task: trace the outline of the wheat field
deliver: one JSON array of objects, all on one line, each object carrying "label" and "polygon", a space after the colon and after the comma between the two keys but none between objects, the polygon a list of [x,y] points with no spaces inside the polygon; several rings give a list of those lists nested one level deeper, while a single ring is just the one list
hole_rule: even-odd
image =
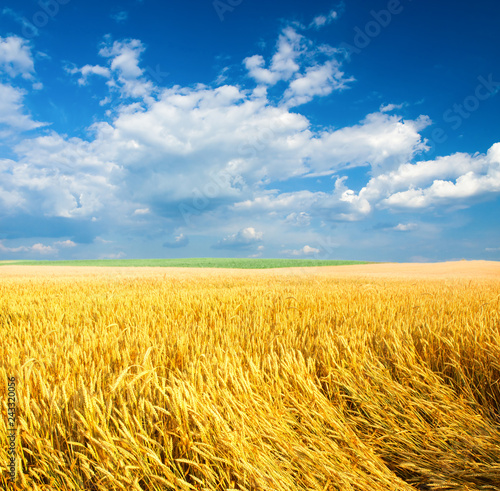
[{"label": "wheat field", "polygon": [[[448,275],[340,275],[307,271],[148,271],[44,270],[18,268],[17,272],[4,268],[0,274],[0,398],[3,416],[0,421],[0,488],[27,490],[277,490],[358,491],[401,490],[500,490],[500,276]],[[7,483],[7,379],[16,377],[17,413],[17,484]]]}]

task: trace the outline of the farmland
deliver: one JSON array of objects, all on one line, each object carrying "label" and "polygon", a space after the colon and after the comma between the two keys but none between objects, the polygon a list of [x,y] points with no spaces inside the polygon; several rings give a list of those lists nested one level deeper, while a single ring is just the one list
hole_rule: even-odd
[{"label": "farmland", "polygon": [[[436,265],[353,265],[252,270],[220,269],[25,266],[6,264],[0,267],[0,398],[3,416],[7,414],[7,379],[15,376],[17,399],[17,484],[11,489],[42,490],[355,490],[500,490],[500,264],[466,261]],[[7,488],[7,417],[0,418],[0,487]]]},{"label": "farmland", "polygon": [[368,262],[362,261],[298,259],[275,259],[253,258],[188,258],[184,259],[112,259],[90,260],[79,260],[37,261],[33,260],[5,261],[0,261],[0,266],[2,265],[59,266],[126,267],[184,267],[207,268],[258,269],[300,267],[331,266],[362,264],[369,264]]}]

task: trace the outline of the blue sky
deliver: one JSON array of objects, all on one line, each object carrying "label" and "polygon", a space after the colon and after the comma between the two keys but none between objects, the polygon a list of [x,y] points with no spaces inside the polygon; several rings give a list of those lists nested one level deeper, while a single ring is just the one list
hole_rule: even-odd
[{"label": "blue sky", "polygon": [[193,0],[189,2],[77,0],[5,0],[0,8],[0,260],[167,257],[276,257],[394,261],[439,261],[465,258],[500,260],[500,34],[498,27],[500,4],[491,1],[355,0],[349,2],[233,0]]}]

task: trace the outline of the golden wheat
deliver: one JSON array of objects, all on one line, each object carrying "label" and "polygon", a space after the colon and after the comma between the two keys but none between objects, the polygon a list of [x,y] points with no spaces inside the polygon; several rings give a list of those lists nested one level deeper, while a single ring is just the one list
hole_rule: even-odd
[{"label": "golden wheat", "polygon": [[[47,277],[3,278],[0,284],[0,366],[2,413],[7,414],[7,378],[15,376],[18,408],[17,432],[17,489],[30,490],[343,490],[500,490],[500,280],[412,280],[355,278],[347,279],[306,275],[226,275],[223,271],[206,277],[136,277],[99,275],[94,278]],[[0,421],[0,485],[7,489],[7,425],[5,416]]]}]

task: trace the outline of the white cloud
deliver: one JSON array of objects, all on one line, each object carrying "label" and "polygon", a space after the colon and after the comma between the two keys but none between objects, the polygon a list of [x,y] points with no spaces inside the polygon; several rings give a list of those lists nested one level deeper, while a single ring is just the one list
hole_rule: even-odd
[{"label": "white cloud", "polygon": [[116,78],[108,82],[110,88],[118,87],[124,97],[148,99],[154,87],[151,81],[147,81],[144,77],[144,72],[139,66],[140,57],[145,48],[140,40],[134,39],[129,39],[125,41],[114,41],[112,45],[104,43],[99,52],[99,55],[109,59],[109,68]]},{"label": "white cloud", "polygon": [[309,226],[311,221],[311,217],[308,213],[304,212],[298,212],[300,213],[293,212],[288,215],[287,215],[285,220],[287,224],[289,224],[298,227],[305,227]]},{"label": "white cloud", "polygon": [[[296,106],[308,102],[316,96],[326,96],[334,90],[340,90],[347,87],[347,83],[353,81],[352,77],[345,78],[341,68],[341,62],[336,59],[337,50],[327,45],[318,46],[297,32],[291,27],[286,27],[282,32],[278,40],[275,53],[266,69],[266,60],[260,55],[254,55],[245,59],[244,63],[250,77],[260,84],[271,86],[282,80],[290,83],[283,95],[282,103],[289,107]],[[325,56],[330,59],[324,61]]]},{"label": "white cloud", "polygon": [[25,246],[14,247],[10,247],[4,246],[3,241],[0,241],[0,252],[11,253],[24,252],[28,252],[29,248]]},{"label": "white cloud", "polygon": [[319,15],[314,18],[311,24],[311,26],[313,26],[317,28],[324,26],[327,22],[327,17],[323,15]]},{"label": "white cloud", "polygon": [[[471,155],[460,153],[438,158],[432,161],[420,161],[414,164],[409,163],[401,164],[397,169],[376,175],[357,194],[345,185],[346,178],[337,178],[333,194],[318,193],[308,195],[307,204],[302,202],[302,208],[323,206],[334,210],[338,209],[341,202],[348,206],[346,211],[336,215],[336,219],[354,220],[362,218],[372,212],[374,208],[387,208],[395,210],[412,209],[423,209],[437,205],[451,206],[459,204],[463,206],[472,198],[486,197],[490,194],[500,192],[500,143],[495,143],[486,154]],[[285,195],[261,197],[260,202],[267,208],[275,207],[285,199],[294,204],[300,196],[305,196],[302,191]],[[259,200],[235,205],[244,208],[254,208],[259,204]]]},{"label": "white cloud", "polygon": [[297,250],[283,250],[282,253],[287,255],[296,256],[306,256],[310,255],[319,254],[320,253],[320,249],[315,248],[308,245],[306,245],[302,248]]},{"label": "white cloud", "polygon": [[312,192],[308,190],[304,190],[279,194],[274,190],[260,192],[254,199],[238,202],[233,205],[234,210],[247,211],[252,213],[256,213],[260,211],[286,211],[290,209],[297,208],[310,209],[315,200],[325,197],[327,193],[319,192]]},{"label": "white cloud", "polygon": [[281,80],[288,80],[301,68],[297,60],[301,54],[305,51],[305,40],[303,36],[299,34],[291,27],[287,27],[282,32],[278,39],[276,52],[273,56],[269,68],[265,68],[265,59],[260,55],[256,55],[249,57],[244,60],[244,64],[249,72],[249,75],[259,83],[270,85],[274,85]]},{"label": "white cloud", "polygon": [[43,255],[55,254],[59,251],[51,246],[47,246],[40,243],[37,243],[31,246],[27,246],[11,247],[4,246],[3,241],[0,241],[0,252],[11,253],[26,252],[30,252],[37,253]]},{"label": "white cloud", "polygon": [[359,124],[332,131],[324,131],[317,137],[308,142],[307,150],[309,154],[314,156],[312,162],[315,172],[344,167],[354,167],[370,165],[373,173],[377,174],[396,167],[410,160],[417,154],[427,149],[426,145],[419,132],[430,124],[429,117],[421,116],[415,120],[403,120],[400,116],[381,113],[373,113],[366,116]]},{"label": "white cloud", "polygon": [[399,231],[410,231],[414,230],[418,227],[416,223],[410,223],[404,224],[400,223],[394,227],[393,228],[394,230]]},{"label": "white cloud", "polygon": [[272,85],[276,83],[279,80],[280,76],[277,72],[272,72],[268,69],[264,68],[265,64],[264,58],[260,55],[254,55],[247,58],[244,61],[246,69],[248,70],[251,77],[254,78],[257,82]]},{"label": "white cloud", "polygon": [[79,85],[87,85],[88,81],[88,75],[97,75],[109,79],[111,76],[110,70],[106,67],[98,65],[93,66],[88,64],[80,68],[72,67],[74,68],[65,68],[69,73],[74,74],[80,73],[81,77],[77,80]]},{"label": "white cloud", "polygon": [[288,107],[295,106],[309,102],[316,96],[325,96],[330,94],[334,89],[337,90],[345,88],[347,83],[354,80],[352,77],[347,79],[344,78],[344,74],[340,69],[340,64],[336,61],[328,61],[321,65],[315,65],[307,68],[305,74],[297,76],[290,84],[284,95]]},{"label": "white cloud", "polygon": [[315,17],[311,23],[310,22],[309,28],[319,29],[320,28],[328,25],[336,19],[338,18],[338,12],[334,10],[332,10],[326,15],[319,15]]},{"label": "white cloud", "polygon": [[[99,51],[99,55],[107,60],[107,66],[86,64],[82,67],[67,67],[66,71],[71,74],[77,74],[81,75],[78,81],[78,85],[87,85],[89,76],[94,75],[100,76],[108,80],[106,83],[111,91],[118,91],[122,97],[127,98],[143,99],[147,102],[153,102],[151,95],[155,90],[153,83],[145,78],[144,71],[139,65],[141,56],[145,49],[141,41],[136,39],[129,39],[122,41],[115,41],[112,43],[108,34]],[[107,97],[101,101],[101,105],[107,104],[111,100]]]},{"label": "white cloud", "polygon": [[[408,163],[400,165],[396,170],[374,176],[357,194],[346,185],[346,177],[336,178],[334,189],[329,193],[304,190],[285,193],[279,193],[275,190],[256,192],[253,198],[241,201],[233,205],[233,210],[246,213],[278,212],[284,214],[298,208],[304,210],[312,217],[317,216],[337,221],[353,221],[363,219],[377,208],[387,208],[395,210],[410,209],[423,209],[436,205],[453,206],[459,204],[465,207],[469,199],[484,197],[500,191],[500,142],[491,147],[487,154],[477,154],[473,156],[461,153],[439,158],[433,161],[423,161],[412,164]],[[399,224],[395,229],[400,231],[412,229],[416,224]],[[292,221],[294,216],[288,215]]]},{"label": "white cloud", "polygon": [[[39,82],[34,82],[34,64],[30,45],[23,39],[16,36],[11,36],[4,38],[0,37],[0,74],[4,73],[11,78],[21,77],[32,81],[34,90],[39,90],[44,86]],[[25,95],[25,91],[10,84],[4,83],[0,83],[0,124],[7,125],[10,129],[3,132],[3,136],[12,136],[12,130],[25,131],[37,128],[46,124],[33,121],[24,109],[23,100]]]},{"label": "white cloud", "polygon": [[439,204],[445,205],[462,201],[472,198],[500,192],[500,143],[495,143],[486,154],[472,155],[461,153],[439,158],[434,161],[420,162],[413,164],[405,164],[396,171],[372,181],[368,184],[367,188],[371,187],[373,194],[381,194],[384,189],[388,195],[381,202],[381,207],[398,208],[425,208]]},{"label": "white cloud", "polygon": [[246,228],[242,229],[236,233],[228,236],[223,239],[212,247],[217,248],[223,249],[224,248],[238,248],[247,247],[262,241],[263,233],[255,230],[255,228],[251,227]]},{"label": "white cloud", "polygon": [[403,104],[389,104],[385,105],[383,103],[380,107],[379,111],[383,113],[386,112],[391,112],[395,110],[396,109],[401,109],[403,106]]},{"label": "white cloud", "polygon": [[26,79],[32,79],[34,72],[34,65],[30,46],[24,39],[16,36],[11,36],[4,38],[0,37],[0,73],[2,71],[11,77],[15,77],[19,75]]},{"label": "white cloud", "polygon": [[54,246],[65,248],[71,248],[76,247],[77,244],[71,240],[66,240],[64,241],[60,241],[54,242]]},{"label": "white cloud", "polygon": [[112,46],[105,45],[100,49],[99,54],[104,57],[111,58],[111,69],[119,71],[122,76],[126,78],[137,78],[142,75],[142,71],[138,65],[140,56],[145,49],[140,40],[134,39],[123,42],[115,41]]},{"label": "white cloud", "polygon": [[36,243],[38,244],[34,244],[31,248],[32,251],[35,252],[45,255],[46,254],[53,254],[57,252],[57,249],[54,248],[50,246],[46,246],[40,243]]},{"label": "white cloud", "polygon": [[136,215],[145,215],[150,214],[150,209],[148,208],[143,208],[139,209],[136,209],[133,214]]},{"label": "white cloud", "polygon": [[113,191],[117,188],[112,184],[113,175],[119,172],[117,165],[105,159],[105,155],[97,149],[97,144],[83,141],[77,138],[67,140],[53,132],[49,135],[25,140],[16,146],[15,150],[19,157],[17,161],[9,160],[1,161],[2,180],[0,188],[10,193],[17,192],[21,195],[18,206],[23,213],[43,214],[47,216],[72,217],[91,216],[106,205],[117,208]]},{"label": "white cloud", "polygon": [[22,131],[31,130],[46,125],[46,123],[43,123],[32,120],[31,116],[25,113],[23,102],[23,99],[25,94],[24,90],[16,88],[12,86],[0,83],[0,124],[4,124],[15,130]]},{"label": "white cloud", "polygon": [[235,203],[232,208],[237,212],[251,214],[262,212],[275,212],[283,214],[288,214],[290,210],[299,209],[307,210],[308,217],[325,217],[330,220],[339,221],[354,221],[362,219],[372,211],[372,206],[367,200],[357,195],[343,184],[346,178],[337,179],[332,193],[326,193],[321,191],[315,192],[304,190],[285,193],[279,193],[275,190],[257,193],[254,199]]}]

